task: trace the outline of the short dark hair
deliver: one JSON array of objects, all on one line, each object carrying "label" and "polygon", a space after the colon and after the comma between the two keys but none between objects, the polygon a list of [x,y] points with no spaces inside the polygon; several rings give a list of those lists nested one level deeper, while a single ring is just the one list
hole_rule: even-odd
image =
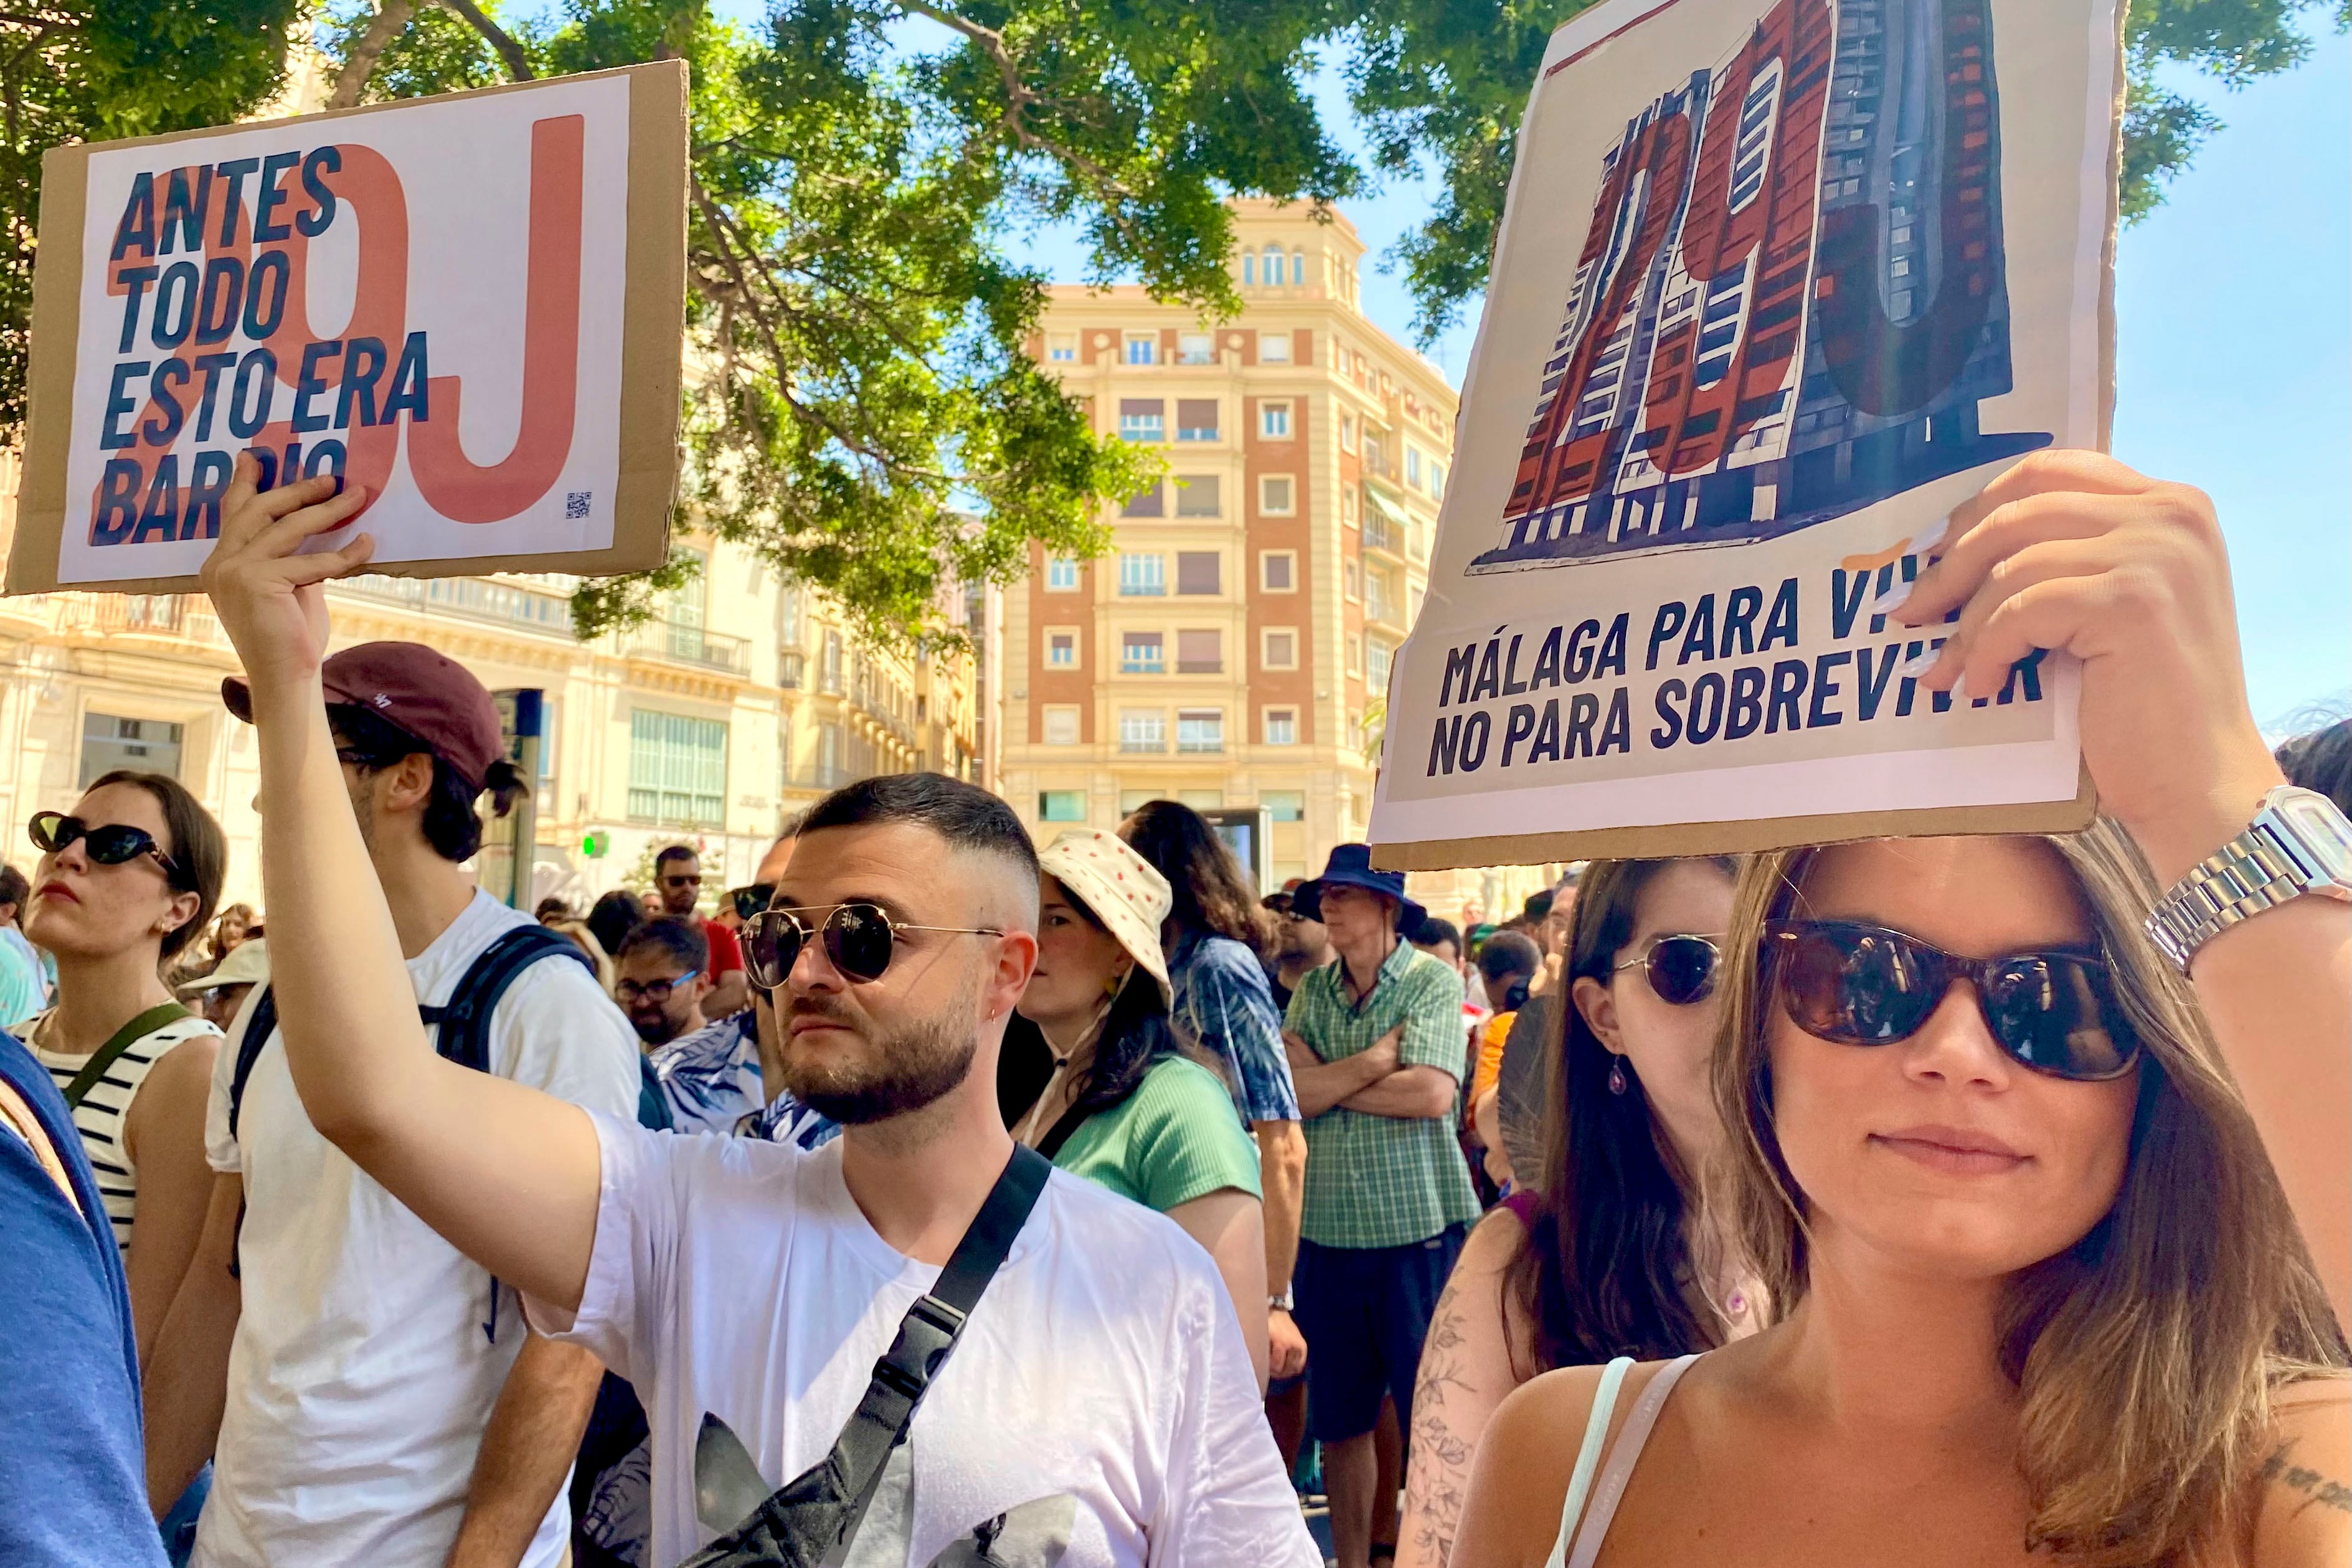
[{"label": "short dark hair", "polygon": [[657,879],[661,875],[663,868],[673,860],[690,859],[699,864],[698,851],[689,846],[681,843],[667,846],[656,854],[654,863],[654,872]]},{"label": "short dark hair", "polygon": [[480,848],[482,827],[474,802],[484,788],[490,793],[494,816],[505,816],[521,786],[521,778],[510,762],[501,759],[491,763],[481,786],[471,785],[423,741],[366,708],[356,704],[333,704],[327,709],[331,727],[360,757],[362,771],[373,773],[394,766],[410,755],[425,754],[433,758],[433,782],[420,825],[425,837],[438,854],[453,863],[470,859]]},{"label": "short dark hair", "polygon": [[1541,966],[1541,952],[1531,939],[1516,931],[1497,931],[1489,935],[1481,948],[1477,962],[1480,973],[1486,979],[1497,981],[1509,974],[1533,975]]},{"label": "short dark hair", "polygon": [[873,776],[837,789],[817,802],[799,826],[802,837],[827,829],[905,822],[924,827],[956,848],[997,855],[1014,863],[1034,879],[1040,872],[1034,847],[1016,815],[1002,798],[979,787],[932,771]]},{"label": "short dark hair", "polygon": [[2352,816],[2352,720],[2343,720],[2282,742],[2273,754],[2290,784],[2327,795],[2339,809]]},{"label": "short dark hair", "polygon": [[170,842],[166,849],[173,867],[168,881],[175,889],[196,893],[200,902],[192,918],[163,936],[160,954],[167,959],[178,953],[205,930],[216,906],[225,878],[228,851],[226,836],[215,817],[178,780],[167,774],[126,769],[110,771],[96,779],[82,792],[85,796],[100,788],[121,784],[142,789],[157,801],[164,817]]},{"label": "short dark hair", "polygon": [[1443,943],[1452,943],[1458,956],[1463,947],[1459,930],[1453,922],[1435,916],[1427,916],[1408,934],[1406,940],[1415,946],[1433,947]]},{"label": "short dark hair", "polygon": [[1528,896],[1523,906],[1523,918],[1530,925],[1541,923],[1550,913],[1555,900],[1553,892],[1549,889]]},{"label": "short dark hair", "polygon": [[21,911],[29,893],[29,883],[25,874],[13,865],[0,865],[0,904],[15,905]]},{"label": "short dark hair", "polygon": [[606,953],[616,953],[629,935],[646,918],[645,905],[636,895],[625,889],[616,889],[604,893],[594,902],[583,921]]},{"label": "short dark hair", "polygon": [[705,973],[709,967],[709,952],[707,938],[692,922],[680,917],[662,916],[639,924],[626,935],[614,957],[615,963],[625,961],[631,952],[646,948],[657,948],[685,966],[689,973]]}]

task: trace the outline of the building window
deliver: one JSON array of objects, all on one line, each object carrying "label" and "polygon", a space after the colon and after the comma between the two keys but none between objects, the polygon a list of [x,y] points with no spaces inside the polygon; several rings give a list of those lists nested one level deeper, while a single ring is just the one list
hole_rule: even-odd
[{"label": "building window", "polygon": [[1269,708],[1264,711],[1264,741],[1266,745],[1294,746],[1297,740],[1297,711],[1292,708]]},{"label": "building window", "polygon": [[1215,398],[1198,399],[1177,399],[1177,439],[1181,442],[1213,442],[1220,438],[1220,402]]},{"label": "building window", "polygon": [[1346,598],[1351,601],[1360,600],[1363,593],[1363,575],[1360,562],[1351,557],[1343,561],[1343,592]]},{"label": "building window", "polygon": [[1076,668],[1078,663],[1078,632],[1075,629],[1054,629],[1047,632],[1045,663],[1049,668]]},{"label": "building window", "polygon": [[1128,709],[1120,711],[1120,752],[1163,752],[1166,748],[1164,710]]},{"label": "building window", "polygon": [[[1288,364],[1292,359],[1292,334],[1287,331],[1265,331],[1260,333],[1258,339],[1258,362],[1263,364]],[[1269,267],[1278,266],[1278,262],[1269,260]]]},{"label": "building window", "polygon": [[1218,710],[1185,710],[1179,712],[1177,751],[1181,753],[1216,753],[1223,751],[1223,712]]},{"label": "building window", "polygon": [[1286,401],[1262,401],[1260,406],[1260,437],[1270,440],[1288,440],[1292,435],[1292,405]]},{"label": "building window", "polygon": [[1121,399],[1119,410],[1119,436],[1124,440],[1140,443],[1161,443],[1165,438],[1164,418],[1165,402],[1160,399]]},{"label": "building window", "polygon": [[1129,498],[1123,506],[1121,515],[1126,518],[1159,518],[1164,515],[1162,487],[1156,481],[1146,489]]},{"label": "building window", "polygon": [[1221,630],[1213,629],[1180,630],[1177,634],[1177,673],[1181,674],[1222,674],[1223,668]]},{"label": "building window", "polygon": [[86,790],[95,779],[119,768],[158,773],[179,778],[184,729],[181,723],[123,718],[89,710],[84,719],[79,788]]},{"label": "building window", "polygon": [[1295,627],[1268,627],[1261,630],[1261,666],[1268,670],[1290,670],[1297,668],[1297,637]]},{"label": "building window", "polygon": [[1158,362],[1158,335],[1154,334],[1129,334],[1124,339],[1124,362],[1130,365],[1151,365]]},{"label": "building window", "polygon": [[727,724],[646,709],[632,709],[627,807],[631,819],[682,826],[723,825],[727,782]]},{"label": "building window", "polygon": [[1291,281],[1294,286],[1304,286],[1307,280],[1307,258],[1304,251],[1294,251],[1291,259]]},{"label": "building window", "polygon": [[1123,596],[1150,596],[1163,595],[1166,591],[1164,574],[1164,556],[1157,552],[1126,552],[1121,554],[1119,591]]},{"label": "building window", "polygon": [[1049,592],[1076,592],[1080,584],[1080,563],[1074,557],[1055,556],[1049,557],[1046,564],[1045,587]]},{"label": "building window", "polygon": [[1357,417],[1351,414],[1342,414],[1340,424],[1340,443],[1343,450],[1352,452],[1357,449]]},{"label": "building window", "polygon": [[1406,448],[1406,480],[1410,487],[1418,489],[1422,484],[1422,454],[1418,449],[1408,445]]},{"label": "building window", "polygon": [[1044,744],[1064,746],[1077,745],[1080,742],[1080,709],[1074,705],[1053,705],[1043,708],[1043,728]]},{"label": "building window", "polygon": [[1121,673],[1156,675],[1164,672],[1163,634],[1158,632],[1128,631],[1121,637]]},{"label": "building window", "polygon": [[1384,692],[1388,686],[1393,649],[1385,640],[1378,637],[1368,637],[1367,684],[1370,689]]},{"label": "building window", "polygon": [[1429,481],[1428,491],[1434,498],[1443,500],[1446,478],[1444,466],[1433,458],[1428,466]]},{"label": "building window", "polygon": [[1038,819],[1045,822],[1082,822],[1086,820],[1085,792],[1074,790],[1041,792],[1039,797]]},{"label": "building window", "polygon": [[1254,286],[1256,281],[1256,254],[1253,251],[1244,251],[1242,258],[1242,280],[1244,286]]},{"label": "building window", "polygon": [[1150,802],[1166,797],[1164,792],[1149,789],[1129,789],[1119,792],[1119,815],[1122,819],[1129,816]]},{"label": "building window", "polygon": [[1214,518],[1221,515],[1221,476],[1212,475],[1182,475],[1177,477],[1176,515],[1181,518]]},{"label": "building window", "polygon": [[1360,505],[1358,486],[1344,486],[1341,491],[1341,520],[1344,527],[1354,527],[1358,525]]},{"label": "building window", "polygon": [[803,634],[803,601],[801,588],[795,584],[786,584],[780,592],[778,606],[778,627],[780,643],[786,647],[795,647],[802,642]]},{"label": "building window", "polygon": [[1215,363],[1213,334],[1209,332],[1183,332],[1179,334],[1178,348],[1178,363],[1189,365],[1206,365]]},{"label": "building window", "polygon": [[829,629],[824,633],[820,670],[820,689],[826,693],[840,694],[844,689],[843,658],[844,647],[841,633],[836,629]]},{"label": "building window", "polygon": [[1343,637],[1346,651],[1346,673],[1350,677],[1360,677],[1363,670],[1363,635],[1360,632],[1349,632]]},{"label": "building window", "polygon": [[1271,820],[1277,823],[1304,821],[1305,791],[1260,791],[1259,804],[1268,811]]},{"label": "building window", "polygon": [[1261,574],[1261,591],[1271,593],[1286,593],[1295,591],[1296,574],[1296,552],[1270,551],[1260,553]]},{"label": "building window", "polygon": [[1292,515],[1295,509],[1293,479],[1287,475],[1273,476],[1261,476],[1259,482],[1259,510],[1264,515],[1279,516]]},{"label": "building window", "polygon": [[1178,552],[1178,594],[1193,595],[1213,595],[1221,593],[1221,556],[1218,552]]},{"label": "building window", "polygon": [[1047,340],[1047,358],[1051,363],[1075,363],[1078,357],[1078,345],[1076,333],[1049,333]]},{"label": "building window", "polygon": [[804,677],[805,655],[798,649],[787,649],[779,658],[779,686],[787,689],[797,689],[803,684]]},{"label": "building window", "polygon": [[1390,574],[1376,568],[1366,568],[1362,574],[1368,617],[1373,620],[1391,624],[1401,624],[1401,606],[1396,598]]}]

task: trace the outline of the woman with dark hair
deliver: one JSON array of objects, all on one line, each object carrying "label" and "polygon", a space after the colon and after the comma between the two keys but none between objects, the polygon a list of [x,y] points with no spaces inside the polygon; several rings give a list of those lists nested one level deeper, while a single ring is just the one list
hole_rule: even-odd
[{"label": "woman with dark hair", "polygon": [[1030,1104],[1008,1109],[1013,1134],[1064,1168],[1169,1215],[1212,1255],[1234,1304],[1262,1391],[1267,1376],[1267,1340],[1255,1304],[1265,1292],[1264,1232],[1258,1162],[1219,1076],[1189,1054],[1167,1026],[1167,976],[1158,938],[1170,901],[1167,883],[1129,847],[1109,834],[1080,829],[1064,833],[1040,855],[1041,909],[1036,964],[1007,1033],[1001,1059],[1048,1062],[1046,1081]]},{"label": "woman with dark hair", "polygon": [[226,841],[217,823],[179,782],[161,773],[117,771],[96,779],[69,814],[39,812],[29,833],[41,856],[33,876],[27,919],[29,933],[58,963],[54,1005],[26,1025],[25,1037],[71,1107],[124,1261],[139,1355],[142,1361],[195,1250],[214,1184],[205,1155],[204,1120],[221,1031],[178,1003],[161,977],[163,966],[204,933],[219,895],[226,863]]},{"label": "woman with dark hair", "polygon": [[1265,1273],[1269,1287],[1266,1326],[1274,1377],[1293,1380],[1302,1374],[1307,1348],[1291,1313],[1291,1278],[1297,1249],[1307,1152],[1296,1089],[1263,957],[1270,942],[1270,912],[1261,908],[1232,849],[1200,813],[1171,800],[1155,800],[1141,806],[1120,826],[1119,837],[1165,879],[1173,901],[1160,931],[1171,991],[1171,1018],[1181,1039],[1217,1060],[1227,1077],[1234,1103],[1257,1145],[1265,1185]]},{"label": "woman with dark hair", "polygon": [[646,916],[645,906],[636,895],[625,889],[615,889],[602,895],[595,900],[583,922],[605,955],[616,952],[630,932],[645,922]]},{"label": "woman with dark hair", "polygon": [[1478,1453],[1454,1562],[1463,1568],[1793,1562],[1847,1568],[1894,1562],[2130,1568],[2341,1568],[2352,1551],[2352,1388],[2343,1327],[2352,1295],[2352,827],[2325,796],[2286,786],[2247,709],[2222,534],[2205,497],[2087,452],[2037,452],[1950,513],[1948,547],[1888,618],[1946,634],[1920,684],[1931,692],[1989,693],[2036,647],[2078,658],[2081,758],[2107,818],[2079,835],[1868,840],[1774,851],[1745,868],[1727,929],[1713,1096],[1728,1134],[1715,1171],[1725,1224],[1769,1289],[1769,1328],[1704,1355],[1562,1370],[1519,1390],[1496,1414]]},{"label": "woman with dark hair", "polygon": [[[1438,1568],[1449,1559],[1475,1449],[1489,1419],[1510,1392],[1543,1372],[1625,1354],[1674,1355],[1723,1342],[1757,1322],[1753,1288],[1738,1277],[1698,1200],[1699,1173],[1724,1140],[1709,1093],[1708,1057],[1717,1015],[1713,984],[1734,885],[1728,859],[1593,862],[1580,884],[1567,944],[1568,1005],[1545,1005],[1550,1089],[1545,1100],[1544,1167],[1473,1231],[1438,1305],[1419,1370],[1400,1568]],[[1519,937],[1513,967],[1535,968],[1534,942]]]}]

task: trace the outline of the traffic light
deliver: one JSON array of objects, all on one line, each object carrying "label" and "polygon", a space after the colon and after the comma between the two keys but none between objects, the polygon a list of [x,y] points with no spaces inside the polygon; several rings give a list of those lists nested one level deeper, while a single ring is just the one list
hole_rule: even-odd
[{"label": "traffic light", "polygon": [[584,835],[581,844],[581,851],[584,857],[592,859],[600,858],[607,854],[611,846],[609,835],[604,832],[592,830]]}]

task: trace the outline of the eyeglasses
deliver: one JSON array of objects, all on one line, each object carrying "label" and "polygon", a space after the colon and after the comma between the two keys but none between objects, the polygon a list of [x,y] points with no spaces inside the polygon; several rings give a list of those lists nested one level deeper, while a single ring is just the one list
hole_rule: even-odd
[{"label": "eyeglasses", "polygon": [[1700,935],[1675,934],[1655,937],[1640,955],[1615,965],[1613,973],[1641,967],[1653,992],[1670,1005],[1692,1005],[1713,994],[1719,960],[1719,950],[1715,940]]},{"label": "eyeglasses", "polygon": [[78,840],[86,841],[88,857],[95,865],[118,866],[151,855],[169,879],[176,879],[181,872],[176,863],[161,850],[152,836],[140,827],[120,824],[90,825],[79,818],[49,810],[34,815],[27,826],[31,842],[47,855],[60,852]]},{"label": "eyeglasses", "polygon": [[739,919],[748,922],[765,910],[773,898],[774,889],[772,884],[755,883],[730,890],[725,896],[727,901],[733,909]]},{"label": "eyeglasses", "polygon": [[751,983],[769,992],[782,984],[811,936],[820,936],[827,961],[846,978],[859,982],[877,981],[892,962],[899,933],[908,931],[1002,935],[1003,928],[953,928],[894,922],[878,906],[857,901],[833,907],[814,933],[794,910],[772,909],[760,911],[745,923],[741,940],[746,966]]},{"label": "eyeglasses", "polygon": [[691,971],[673,978],[646,983],[625,979],[617,982],[614,989],[616,999],[625,1004],[643,1000],[657,1005],[665,1005],[670,1000],[675,987],[695,978],[699,971]]},{"label": "eyeglasses", "polygon": [[1855,922],[1782,922],[1768,928],[1766,942],[1781,1005],[1797,1026],[1826,1041],[1864,1047],[1900,1042],[1922,1029],[1956,981],[1970,982],[1990,1036],[2005,1054],[2030,1070],[2062,1079],[2094,1081],[2114,1079],[2131,1069],[2141,1044],[2119,1003],[2106,963],[2100,958],[2062,951],[1974,959],[1953,955],[1897,931]]}]

